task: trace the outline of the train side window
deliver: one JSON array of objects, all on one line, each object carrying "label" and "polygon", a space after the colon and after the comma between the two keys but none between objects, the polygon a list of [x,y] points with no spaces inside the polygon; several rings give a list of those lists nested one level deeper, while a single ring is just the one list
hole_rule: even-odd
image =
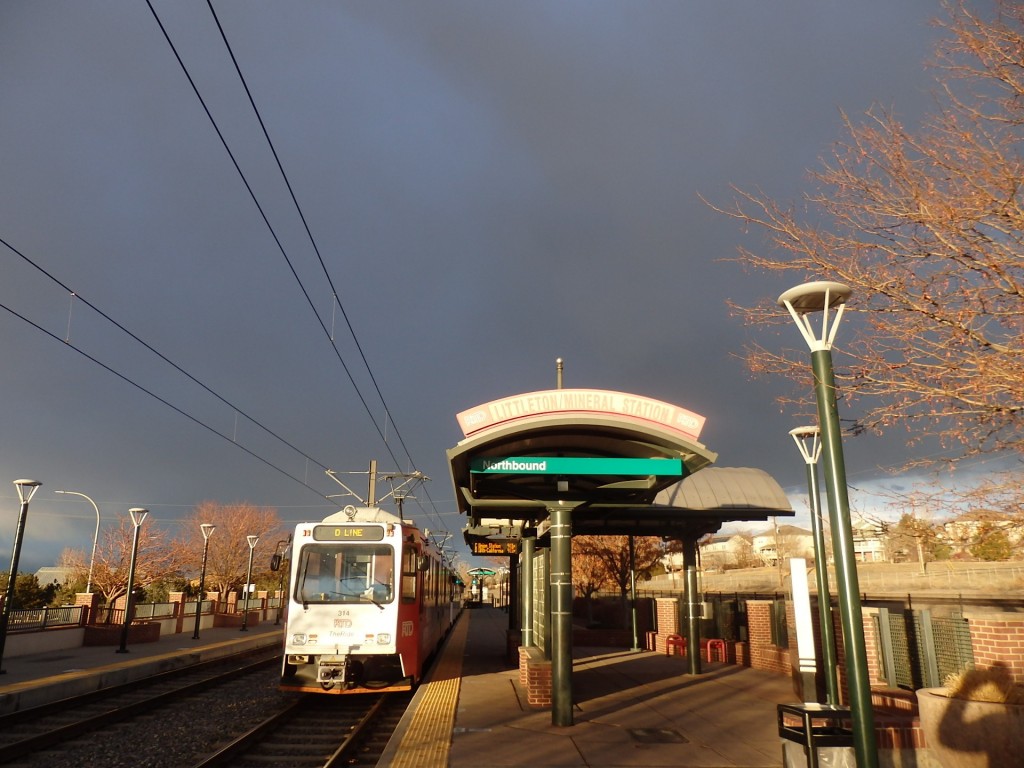
[{"label": "train side window", "polygon": [[418,551],[411,547],[404,550],[402,558],[402,598],[404,602],[411,602],[416,600],[417,596],[418,556]]}]

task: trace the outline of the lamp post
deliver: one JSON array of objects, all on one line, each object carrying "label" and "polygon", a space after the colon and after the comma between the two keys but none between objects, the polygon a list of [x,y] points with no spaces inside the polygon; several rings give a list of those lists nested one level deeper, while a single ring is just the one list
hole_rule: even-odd
[{"label": "lamp post", "polygon": [[80,496],[88,501],[94,509],[96,517],[96,525],[95,527],[87,581],[86,593],[91,593],[91,589],[94,566],[95,557],[98,539],[98,534],[100,526],[100,513],[96,502],[90,497],[83,493],[65,490],[56,490],[55,493],[60,494],[66,494]]},{"label": "lamp post", "polygon": [[284,589],[285,571],[282,565],[283,557],[280,553],[282,552],[282,548],[290,543],[291,536],[289,539],[278,541],[276,546],[277,568],[280,572],[279,580],[278,601],[278,608],[275,620],[275,625],[280,625],[284,603]]},{"label": "lamp post", "polygon": [[[831,349],[851,289],[837,282],[819,281],[797,286],[783,293],[776,302],[789,312],[810,349],[823,451],[826,489],[832,531],[838,598],[842,625],[854,736],[854,747],[858,768],[878,768],[878,759],[866,649],[853,542],[851,521]],[[822,312],[821,338],[816,337],[808,313]],[[831,329],[829,325],[829,309],[837,307]]]},{"label": "lamp post", "polygon": [[200,620],[202,604],[205,594],[205,576],[206,574],[209,539],[215,529],[214,525],[205,523],[200,526],[204,541],[203,553],[200,579],[198,589],[196,608],[194,633],[192,639],[196,640],[200,638]]},{"label": "lamp post", "polygon": [[836,672],[837,658],[836,654],[826,554],[820,503],[820,491],[818,487],[817,465],[821,452],[820,430],[815,426],[793,428],[790,432],[805,462],[808,483],[811,525],[814,544],[817,597],[827,703],[834,705],[839,704],[839,696]]},{"label": "lamp post", "polygon": [[12,551],[12,560],[7,587],[0,616],[0,674],[6,673],[2,668],[3,656],[10,615],[14,599],[17,573],[29,502],[41,483],[37,481],[25,479],[14,480],[20,502],[20,509]]},{"label": "lamp post", "polygon": [[243,610],[243,619],[240,631],[248,631],[247,626],[252,568],[254,549],[259,539],[257,535],[249,535],[246,537],[249,548],[249,555],[246,582],[244,586],[245,600]]},{"label": "lamp post", "polygon": [[134,529],[134,533],[128,580],[128,589],[126,599],[125,610],[120,641],[120,646],[116,653],[128,653],[127,642],[133,607],[133,596],[137,557],[141,526],[148,514],[148,510],[141,508],[130,508],[129,513]]}]

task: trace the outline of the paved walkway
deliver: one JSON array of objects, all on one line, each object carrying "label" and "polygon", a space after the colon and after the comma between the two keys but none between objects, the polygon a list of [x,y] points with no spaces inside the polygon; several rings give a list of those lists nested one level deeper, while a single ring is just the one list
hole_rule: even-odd
[{"label": "paved walkway", "polygon": [[201,631],[199,640],[193,640],[191,632],[163,636],[156,642],[128,643],[126,653],[117,653],[119,645],[86,646],[11,657],[2,659],[4,673],[0,675],[0,714],[30,708],[71,696],[141,678],[159,671],[168,670],[219,657],[246,648],[281,645],[283,628],[269,621],[250,626],[245,633],[236,627],[209,628]]},{"label": "paved walkway", "polygon": [[[704,664],[704,674],[689,676],[683,659],[645,651],[587,648],[576,648],[573,674],[574,726],[553,727],[550,711],[529,708],[517,670],[505,662],[505,639],[508,616],[499,609],[483,608],[463,612],[464,636],[454,631],[438,665],[444,685],[453,679],[451,664],[462,662],[457,690],[438,697],[431,695],[432,680],[424,684],[377,768],[400,768],[415,756],[418,766],[449,766],[453,768],[501,768],[519,766],[534,768],[777,768],[782,765],[782,749],[777,729],[776,704],[795,701],[789,678],[725,664]],[[416,733],[413,727],[419,706],[431,708],[426,723],[449,722],[451,733],[447,756],[440,754],[437,745],[448,740],[446,735]],[[451,698],[455,718],[447,719],[437,704]],[[426,743],[427,751],[415,752]]]}]

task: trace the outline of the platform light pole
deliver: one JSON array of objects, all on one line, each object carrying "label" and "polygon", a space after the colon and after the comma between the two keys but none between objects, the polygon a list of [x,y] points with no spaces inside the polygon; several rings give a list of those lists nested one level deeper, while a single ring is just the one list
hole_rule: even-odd
[{"label": "platform light pole", "polygon": [[[824,459],[825,482],[831,523],[839,605],[842,624],[853,729],[854,749],[858,768],[878,768],[878,758],[862,612],[860,602],[846,476],[831,349],[851,289],[838,282],[818,281],[794,287],[779,296],[777,303],[789,312],[810,349]],[[815,336],[808,314],[822,312],[821,337]],[[829,311],[837,307],[833,323],[829,326]]]},{"label": "platform light pole", "polygon": [[215,529],[214,525],[208,523],[200,524],[201,531],[204,539],[204,543],[200,578],[197,597],[196,608],[194,633],[192,639],[196,640],[200,639],[200,622],[202,603],[205,596],[205,578],[206,574],[209,539]]},{"label": "platform light pole", "polygon": [[257,535],[247,535],[247,540],[249,551],[247,574],[244,589],[246,595],[243,610],[243,619],[240,631],[248,631],[247,626],[252,567],[253,561],[254,549],[259,539]]},{"label": "platform light pole", "polygon": [[91,556],[87,580],[86,593],[91,594],[91,589],[95,558],[98,540],[98,534],[100,527],[100,512],[97,504],[92,498],[83,493],[79,492],[64,490],[56,490],[54,493],[80,496],[88,501],[92,506],[95,512],[96,522],[93,539]]},{"label": "platform light pole", "polygon": [[9,574],[8,583],[0,616],[0,675],[5,673],[2,667],[3,658],[10,615],[12,609],[15,592],[17,572],[29,504],[30,500],[41,485],[38,481],[23,479],[13,481],[18,493],[20,502],[20,508],[12,550],[12,562]]},{"label": "platform light pole", "polygon": [[290,544],[291,540],[291,536],[287,539],[278,541],[276,547],[275,555],[278,559],[278,570],[280,571],[278,597],[278,608],[275,621],[275,625],[280,625],[282,617],[284,602],[284,589],[285,571],[283,567],[283,562],[284,558],[281,554],[284,546]]},{"label": "platform light pole", "polygon": [[816,426],[794,428],[790,433],[805,462],[808,486],[811,524],[814,543],[818,611],[823,659],[823,670],[828,704],[839,705],[839,695],[836,671],[837,660],[825,544],[818,483],[817,466],[821,452],[820,429]]},{"label": "platform light pole", "polygon": [[141,527],[149,511],[143,508],[130,508],[129,513],[134,529],[133,541],[128,579],[128,589],[126,598],[125,611],[122,628],[119,648],[116,653],[128,653],[127,643],[133,605],[134,580],[136,569],[137,557]]}]

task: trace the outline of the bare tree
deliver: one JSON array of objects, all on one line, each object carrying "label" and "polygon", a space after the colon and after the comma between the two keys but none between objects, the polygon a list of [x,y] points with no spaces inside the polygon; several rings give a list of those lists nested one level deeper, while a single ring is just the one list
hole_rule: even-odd
[{"label": "bare tree", "polygon": [[[845,136],[811,178],[815,189],[806,195],[802,211],[776,202],[761,193],[739,190],[734,205],[717,209],[765,235],[765,250],[741,249],[739,260],[756,270],[789,275],[797,280],[832,279],[851,285],[852,341],[837,350],[836,375],[855,415],[854,431],[884,432],[897,425],[908,430],[910,444],[928,436],[940,440],[955,460],[981,453],[1024,450],[1024,140],[1024,4],[998,0],[993,11],[975,12],[962,0],[950,6],[947,20],[938,23],[948,32],[931,63],[938,76],[934,111],[918,128],[906,128],[892,112],[876,106],[859,122],[845,116]],[[786,399],[813,414],[805,351],[780,353],[775,344],[748,349],[748,364],[753,371],[788,375],[801,387]],[[739,308],[749,322],[789,322],[769,300],[763,306]]]},{"label": "bare tree", "polygon": [[[629,613],[627,600],[630,583],[630,549],[628,536],[580,536],[577,551],[579,555],[590,557],[601,563],[610,582],[618,586],[620,593],[624,617]],[[635,572],[642,577],[649,577],[650,573],[665,553],[665,547],[660,539],[653,537],[634,537],[634,552]]]},{"label": "bare tree", "polygon": [[577,536],[572,539],[572,579],[573,587],[577,594],[584,599],[586,605],[588,625],[594,621],[592,597],[598,592],[609,585],[611,581],[605,561],[591,552],[598,546],[597,542],[591,541],[596,537],[586,536]]},{"label": "bare tree", "polygon": [[260,537],[253,552],[254,572],[266,570],[278,540],[285,536],[276,509],[257,506],[248,502],[238,502],[227,505],[212,501],[204,501],[197,506],[183,525],[176,546],[181,552],[190,573],[198,577],[200,570],[204,543],[200,527],[204,523],[211,523],[217,527],[210,537],[207,566],[207,584],[209,589],[219,591],[222,596],[244,584],[250,551],[246,536],[253,535]]},{"label": "bare tree", "polygon": [[[127,516],[119,516],[114,524],[108,524],[102,530],[97,546],[93,571],[93,588],[108,606],[113,606],[114,602],[128,592],[128,579],[135,528]],[[142,525],[139,532],[139,546],[136,559],[135,584],[145,587],[158,580],[177,575],[181,570],[183,562],[177,547],[171,545],[168,532],[147,519]],[[65,549],[57,562],[60,566],[70,569],[74,578],[84,578],[88,570],[88,559],[84,551]]]}]

